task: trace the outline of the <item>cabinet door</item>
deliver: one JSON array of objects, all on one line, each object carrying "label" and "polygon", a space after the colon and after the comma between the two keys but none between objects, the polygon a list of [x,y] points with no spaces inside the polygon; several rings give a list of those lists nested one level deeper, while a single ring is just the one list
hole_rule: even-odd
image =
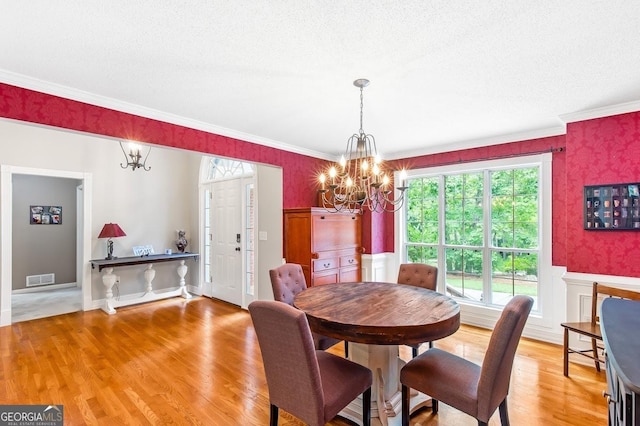
[{"label": "cabinet door", "polygon": [[360,217],[356,214],[351,215],[326,213],[327,214],[314,214],[312,221],[313,231],[312,252],[334,251],[350,248],[358,248],[361,244],[360,228],[359,223]]}]

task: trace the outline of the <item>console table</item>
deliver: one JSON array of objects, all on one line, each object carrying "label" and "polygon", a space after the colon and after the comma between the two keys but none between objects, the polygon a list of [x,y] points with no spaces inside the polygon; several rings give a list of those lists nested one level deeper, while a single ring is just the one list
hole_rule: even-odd
[{"label": "console table", "polygon": [[[122,257],[110,259],[99,259],[91,260],[92,269],[98,268],[98,271],[102,272],[102,281],[106,289],[106,298],[105,303],[102,309],[109,314],[116,314],[115,308],[119,307],[148,302],[171,297],[180,296],[186,299],[192,298],[186,289],[185,279],[188,269],[185,260],[192,259],[197,262],[199,254],[195,253],[176,253],[174,254],[164,254],[126,257]],[[144,274],[146,286],[145,291],[142,295],[137,295],[121,297],[116,300],[113,296],[113,286],[120,280],[113,272],[115,267],[133,266],[142,264],[147,265]],[[177,273],[179,277],[179,287],[174,290],[159,292],[153,291],[152,282],[155,277],[156,272],[153,268],[153,264],[163,262],[169,262],[171,261],[178,261]]]},{"label": "console table", "polygon": [[640,302],[613,298],[608,298],[603,301],[601,308],[601,328],[606,351],[607,392],[603,395],[607,396],[609,416],[609,425],[615,426],[620,425],[640,426],[640,357],[640,338],[637,333],[640,328]]}]

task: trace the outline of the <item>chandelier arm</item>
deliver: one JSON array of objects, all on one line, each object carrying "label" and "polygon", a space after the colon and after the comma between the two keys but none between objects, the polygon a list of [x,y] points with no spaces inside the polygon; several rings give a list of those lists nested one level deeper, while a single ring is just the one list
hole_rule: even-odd
[{"label": "chandelier arm", "polygon": [[137,167],[139,167],[143,168],[145,171],[149,171],[151,168],[151,166],[148,166],[147,168],[146,163],[147,159],[150,153],[151,147],[149,147],[146,155],[144,160],[142,164]]},{"label": "chandelier arm", "polygon": [[125,164],[121,163],[120,164],[121,168],[126,169],[130,166],[128,156],[122,144],[122,141],[119,141],[120,147],[123,153],[125,160]]}]

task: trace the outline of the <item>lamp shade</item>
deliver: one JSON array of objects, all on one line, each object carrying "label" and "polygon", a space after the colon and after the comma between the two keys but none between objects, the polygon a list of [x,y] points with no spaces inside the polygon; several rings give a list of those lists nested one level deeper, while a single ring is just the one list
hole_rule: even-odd
[{"label": "lamp shade", "polygon": [[118,224],[110,223],[104,225],[98,237],[99,238],[109,238],[126,236],[126,233],[120,228]]}]

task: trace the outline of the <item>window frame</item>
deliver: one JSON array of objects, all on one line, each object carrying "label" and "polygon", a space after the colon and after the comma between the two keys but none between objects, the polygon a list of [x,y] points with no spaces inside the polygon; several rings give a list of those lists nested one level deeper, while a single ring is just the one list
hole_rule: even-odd
[{"label": "window frame", "polygon": [[[539,214],[539,254],[538,261],[539,265],[537,310],[532,311],[529,322],[533,324],[547,328],[552,326],[552,279],[553,275],[551,250],[552,246],[552,204],[552,153],[540,154],[464,163],[416,169],[407,171],[407,179],[437,177],[441,180],[446,175],[483,172],[488,169],[493,170],[518,168],[530,166],[540,167]],[[502,306],[487,305],[461,299],[455,299],[461,306],[462,318],[464,322],[481,326],[491,326],[501,312]],[[395,251],[399,264],[406,262],[406,226],[405,222],[406,214],[406,204],[395,213]],[[445,246],[442,240],[444,229],[444,221],[439,221],[438,259],[441,264],[444,260],[444,252]],[[438,291],[445,292],[445,269],[439,266],[438,275]],[[489,212],[490,202],[485,199],[484,210],[484,227],[488,226],[490,222]],[[444,193],[440,192],[438,197],[439,205],[439,218],[444,217]],[[485,198],[490,197],[490,193],[485,192]],[[491,283],[485,282],[485,287]]]}]

